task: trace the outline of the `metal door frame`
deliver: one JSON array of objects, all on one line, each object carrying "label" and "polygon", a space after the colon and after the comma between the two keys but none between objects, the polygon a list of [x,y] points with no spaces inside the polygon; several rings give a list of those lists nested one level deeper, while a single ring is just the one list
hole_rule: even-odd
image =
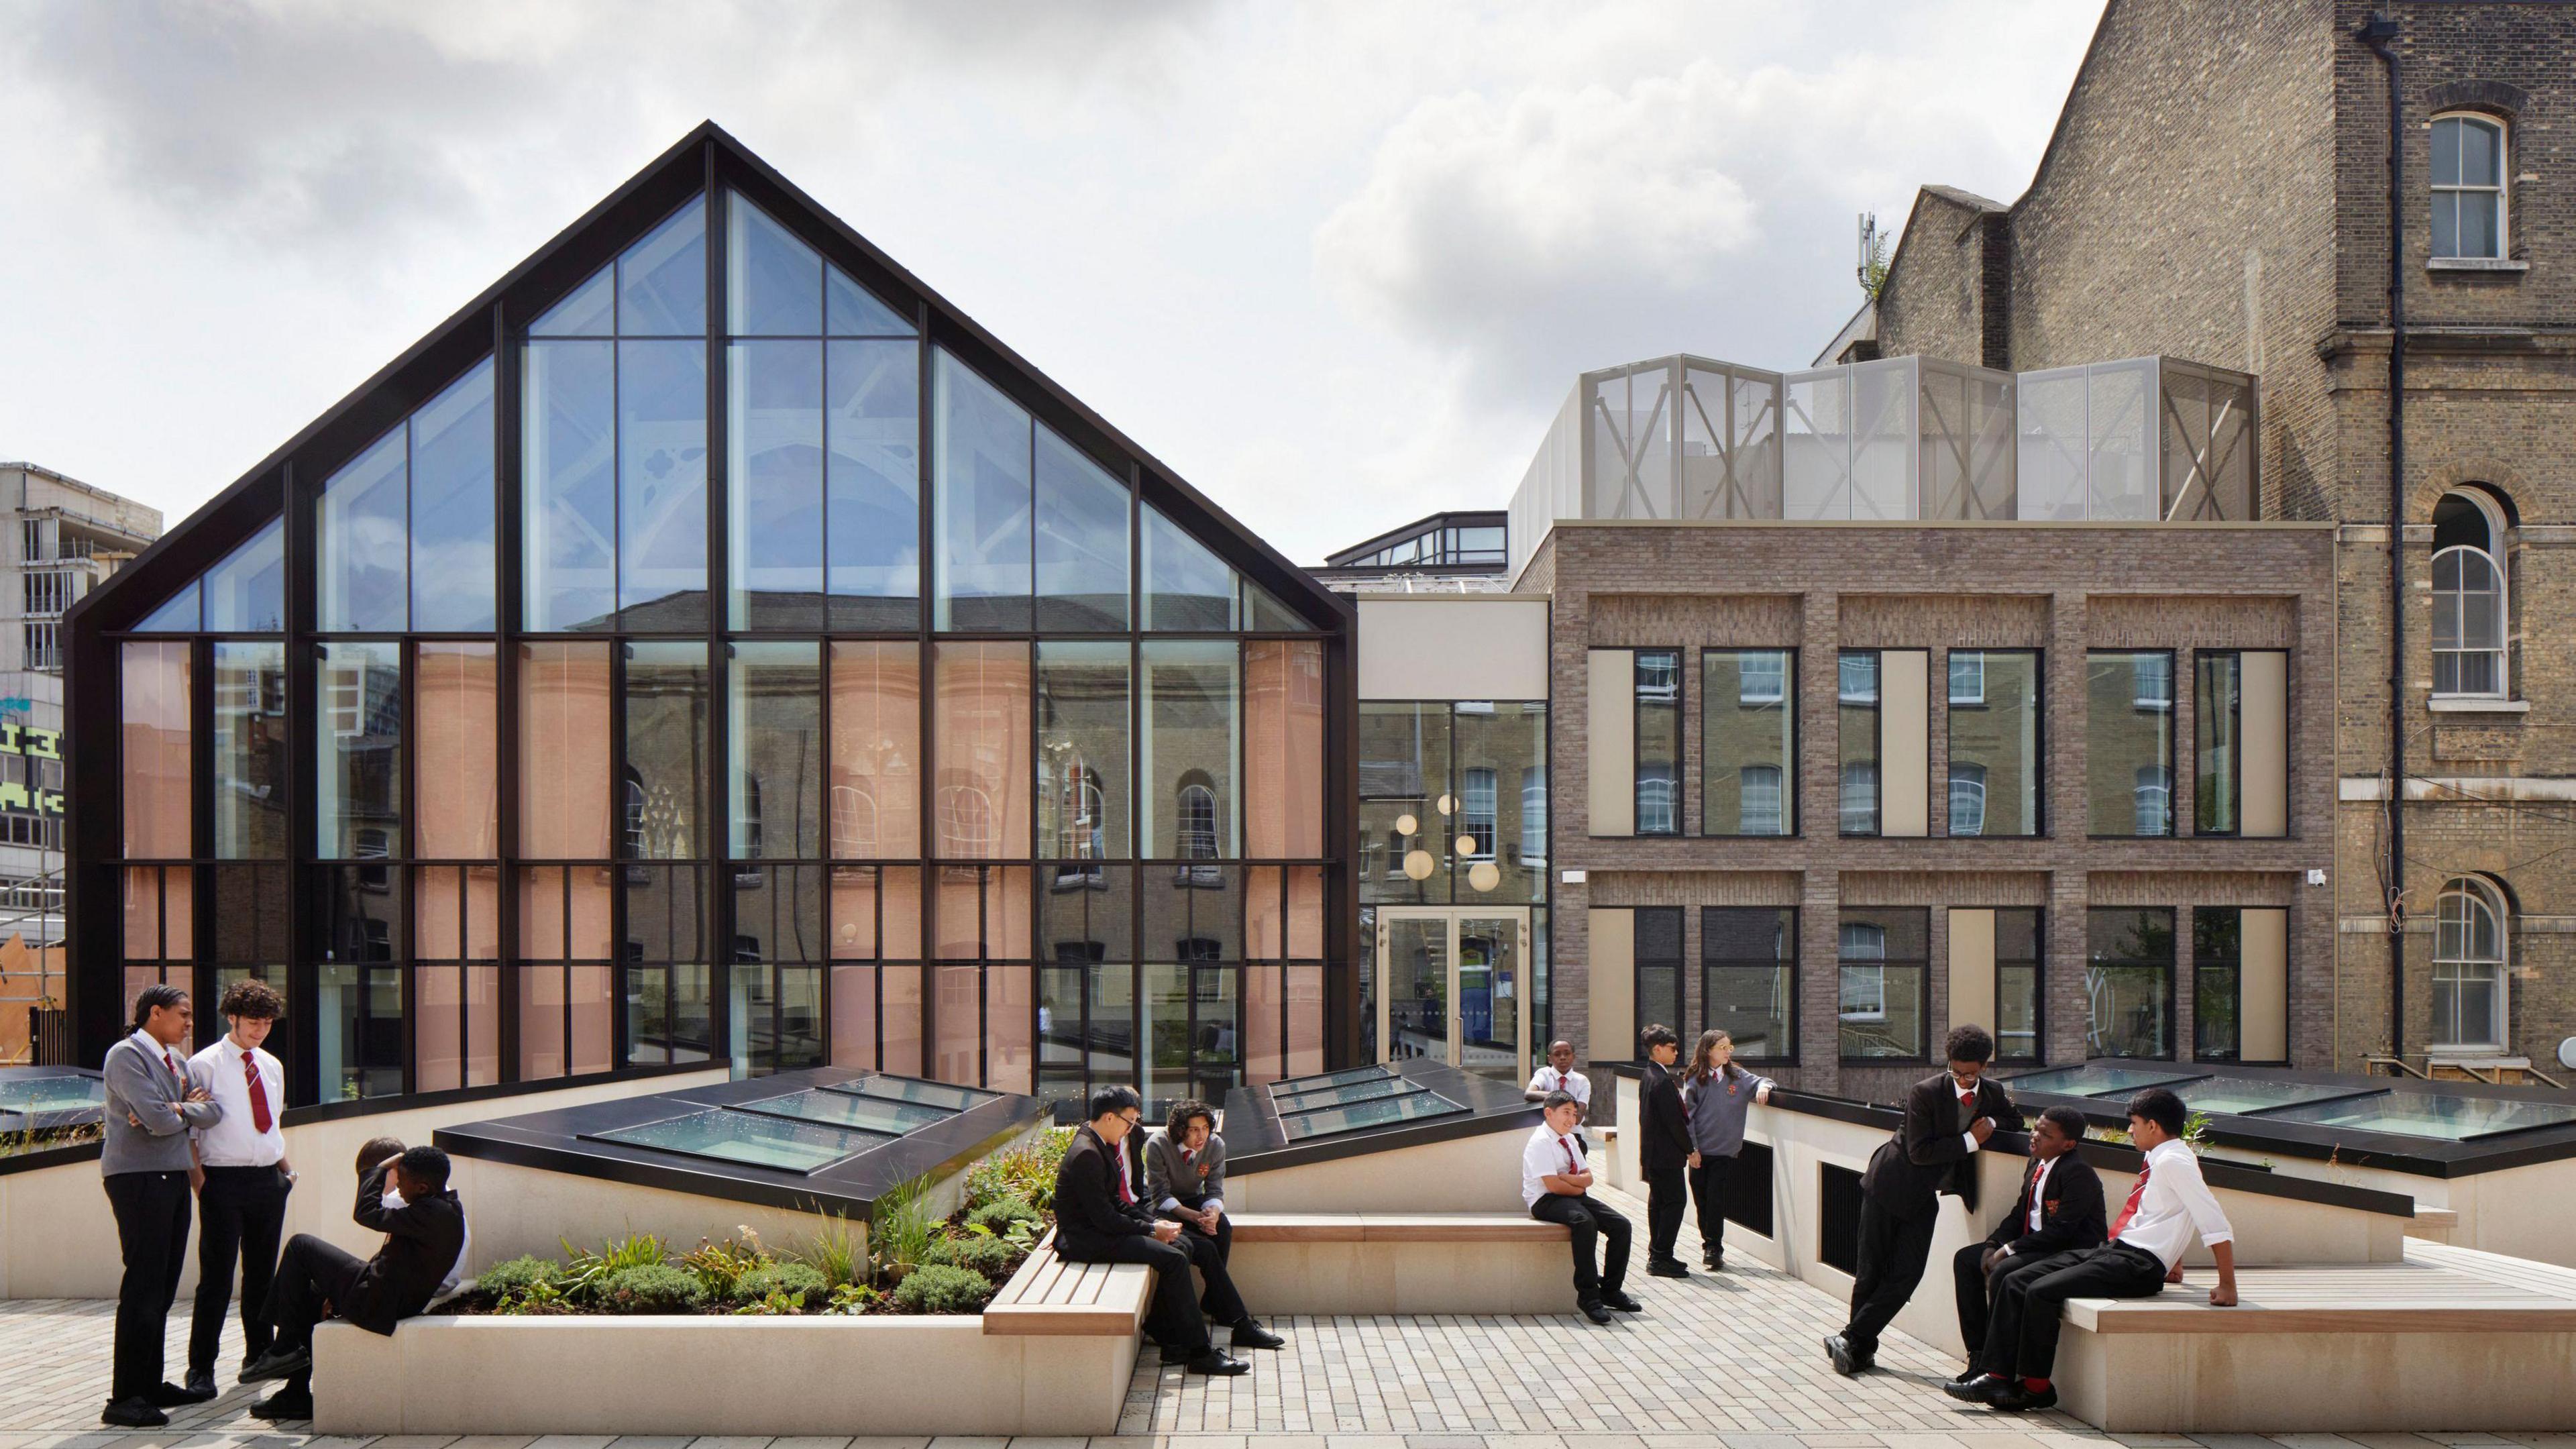
[{"label": "metal door frame", "polygon": [[1377,907],[1376,966],[1378,983],[1375,1022],[1380,1061],[1393,1060],[1390,1015],[1393,982],[1391,964],[1393,928],[1400,921],[1439,921],[1445,925],[1446,961],[1443,984],[1447,1033],[1442,1061],[1458,1067],[1464,1050],[1460,1012],[1461,924],[1467,920],[1514,922],[1518,929],[1516,972],[1520,989],[1516,998],[1514,1048],[1518,1072],[1528,1070],[1531,1059],[1531,906],[1456,906],[1381,905]]}]

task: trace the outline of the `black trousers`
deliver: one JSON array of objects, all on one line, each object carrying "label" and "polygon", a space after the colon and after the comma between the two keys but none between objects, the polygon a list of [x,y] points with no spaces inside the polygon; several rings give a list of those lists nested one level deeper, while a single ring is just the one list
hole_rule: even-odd
[{"label": "black trousers", "polygon": [[[1251,1314],[1231,1281],[1228,1266],[1232,1229],[1231,1218],[1220,1215],[1217,1232],[1211,1236],[1186,1223],[1178,1245],[1187,1248],[1205,1286],[1198,1304],[1209,1320],[1229,1327],[1245,1321]],[[1175,1194],[1176,1200],[1195,1212],[1209,1201],[1204,1194],[1185,1198]]]},{"label": "black trousers", "polygon": [[1161,1347],[1194,1351],[1210,1346],[1206,1323],[1191,1291],[1191,1270],[1197,1259],[1196,1250],[1186,1245],[1190,1233],[1184,1228],[1182,1241],[1166,1245],[1147,1235],[1122,1237],[1105,1248],[1078,1257],[1059,1248],[1059,1257],[1078,1262],[1143,1263],[1155,1271],[1155,1291],[1144,1329]]},{"label": "black trousers", "polygon": [[2050,1378],[2061,1329],[2062,1306],[2073,1297],[2143,1298],[2161,1292],[2167,1269],[2151,1252],[2115,1242],[2104,1246],[2055,1255],[2002,1275],[1980,1366],[1993,1373],[2039,1379]]},{"label": "black trousers", "polygon": [[1675,1250],[1687,1200],[1686,1166],[1642,1169],[1648,1187],[1649,1263],[1660,1264],[1675,1261]]},{"label": "black trousers", "polygon": [[265,1310],[278,1259],[282,1226],[290,1187],[280,1167],[205,1167],[205,1183],[199,1197],[198,1275],[188,1359],[191,1372],[213,1372],[223,1325],[231,1301],[236,1259],[241,1269],[240,1315],[244,1329],[246,1362],[268,1349],[273,1337]]},{"label": "black trousers", "polygon": [[[1589,1306],[1622,1289],[1631,1247],[1631,1225],[1622,1214],[1588,1195],[1543,1194],[1530,1209],[1533,1218],[1566,1226],[1570,1229],[1574,1281],[1579,1305]],[[1607,1239],[1601,1267],[1596,1271],[1594,1261],[1596,1239]]]},{"label": "black trousers", "polygon": [[1999,1250],[1991,1241],[1979,1240],[1962,1247],[1953,1257],[1954,1296],[1962,1340],[1969,1363],[1978,1363],[1987,1338],[1991,1315],[1991,1302],[1999,1290],[2004,1275],[2055,1255],[2001,1257],[1991,1274],[1982,1266],[1985,1255]]},{"label": "black trousers", "polygon": [[163,1382],[165,1325],[183,1269],[191,1218],[187,1172],[116,1173],[102,1178],[119,1235],[123,1269],[115,1318],[111,1401],[147,1394]]},{"label": "black trousers", "polygon": [[1860,1218],[1857,1266],[1851,1301],[1851,1318],[1842,1335],[1856,1354],[1866,1357],[1875,1353],[1882,1332],[1911,1297],[1926,1269],[1936,1218],[1906,1219],[1886,1211],[1876,1199],[1865,1196]]},{"label": "black trousers", "polygon": [[[338,1305],[345,1305],[365,1262],[315,1235],[299,1234],[287,1242],[268,1298],[267,1314],[274,1336],[274,1346],[280,1349],[309,1349],[314,1328]],[[309,1392],[310,1371],[291,1377],[286,1388]]]},{"label": "black trousers", "polygon": [[1735,1162],[1733,1158],[1703,1154],[1700,1166],[1688,1170],[1690,1192],[1696,1210],[1697,1226],[1703,1242],[1703,1260],[1712,1268],[1722,1263],[1725,1221],[1725,1198],[1728,1176]]}]

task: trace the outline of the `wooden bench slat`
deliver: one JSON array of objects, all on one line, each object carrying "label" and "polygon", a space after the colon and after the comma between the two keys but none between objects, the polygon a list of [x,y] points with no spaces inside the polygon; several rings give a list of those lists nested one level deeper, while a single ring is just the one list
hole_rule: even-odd
[{"label": "wooden bench slat", "polygon": [[1055,1255],[1052,1230],[984,1310],[982,1333],[999,1336],[1125,1336],[1138,1332],[1152,1288],[1151,1270],[1141,1265],[1068,1263]]}]

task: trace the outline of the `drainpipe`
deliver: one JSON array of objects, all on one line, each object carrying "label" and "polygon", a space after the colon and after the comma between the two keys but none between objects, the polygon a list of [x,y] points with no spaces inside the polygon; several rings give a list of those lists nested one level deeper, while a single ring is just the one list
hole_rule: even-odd
[{"label": "drainpipe", "polygon": [[2407,720],[2404,668],[2405,574],[2402,545],[2405,510],[2404,453],[2404,388],[2405,340],[2404,281],[2403,110],[2399,59],[2390,45],[2401,29],[2391,17],[2376,12],[2353,33],[2384,65],[2388,97],[2388,276],[2387,287],[2391,337],[2388,365],[2388,486],[2389,606],[2388,875],[2387,898],[2390,989],[2390,1055],[2402,1058],[2406,1001],[2403,926],[2405,744]]}]

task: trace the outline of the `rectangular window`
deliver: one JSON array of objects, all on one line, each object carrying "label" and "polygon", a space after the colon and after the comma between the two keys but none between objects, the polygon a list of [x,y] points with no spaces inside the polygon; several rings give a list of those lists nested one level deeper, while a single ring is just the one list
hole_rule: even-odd
[{"label": "rectangular window", "polygon": [[1146,843],[1153,860],[1195,860],[1235,859],[1241,855],[1239,793],[1241,742],[1238,715],[1240,664],[1237,645],[1229,642],[1151,642],[1142,646],[1147,727],[1142,752],[1142,812],[1148,824]]},{"label": "rectangular window", "polygon": [[2242,912],[2234,907],[2197,907],[2192,910],[2193,935],[2194,1059],[2201,1061],[2237,1061],[2242,1059],[2241,1011],[2243,994]]},{"label": "rectangular window", "polygon": [[2173,835],[2173,655],[2168,652],[2094,652],[2087,656],[2087,761],[2088,833],[2105,837],[2165,837]]},{"label": "rectangular window", "polygon": [[1702,834],[1713,835],[1780,836],[1795,834],[1793,787],[1795,753],[1794,650],[1702,650],[1703,682]]},{"label": "rectangular window", "polygon": [[610,666],[607,642],[522,642],[518,658],[519,726],[519,855],[531,859],[604,859],[611,851],[609,798]]},{"label": "rectangular window", "polygon": [[2241,796],[2241,738],[2242,672],[2240,655],[2230,652],[2202,651],[2196,655],[2195,728],[2195,835],[2232,835],[2238,833]]},{"label": "rectangular window", "polygon": [[1925,1026],[1928,987],[1929,911],[1925,908],[1878,907],[1843,909],[1839,918],[1838,982],[1839,1054],[1847,1060],[1920,1060],[1926,1055]]},{"label": "rectangular window", "polygon": [[[1259,640],[1244,644],[1245,802],[1248,853],[1255,857],[1313,858],[1323,854],[1325,664],[1320,642]],[[1485,771],[1486,827],[1470,830],[1487,856],[1494,850],[1492,770]],[[1463,791],[1472,800],[1476,791],[1471,778]]]},{"label": "rectangular window", "polygon": [[1031,420],[1028,413],[944,349],[934,353],[932,413],[934,592],[934,627],[940,630],[1027,629],[1032,622],[1033,557]]},{"label": "rectangular window", "polygon": [[2042,657],[2038,651],[1952,651],[1949,655],[1949,835],[1954,836],[2034,836],[2041,833],[2044,766],[2042,752]]},{"label": "rectangular window", "polygon": [[2039,1063],[2043,1056],[2043,914],[2038,908],[2002,908],[1994,911],[1995,1020],[1993,1028],[1997,1043],[1997,1061],[2007,1063]]},{"label": "rectangular window", "polygon": [[[817,645],[810,643],[739,643],[731,646],[728,746],[731,753],[731,854],[738,859],[812,860],[822,855],[821,774],[824,751],[821,735],[821,678]],[[1022,712],[1025,716],[1025,647],[1021,647]]]},{"label": "rectangular window", "polygon": [[342,642],[323,644],[318,696],[316,849],[323,859],[382,859],[392,854],[402,835],[403,688],[398,645],[390,642]]},{"label": "rectangular window", "polygon": [[709,854],[702,822],[709,793],[705,753],[712,703],[705,643],[638,642],[624,646],[624,716],[625,774],[619,789],[619,853],[629,860],[687,860]]},{"label": "rectangular window", "polygon": [[910,642],[836,642],[830,645],[832,755],[830,781],[831,854],[836,860],[913,859],[920,855],[919,798],[921,671],[918,645]]},{"label": "rectangular window", "polygon": [[58,624],[49,621],[26,623],[23,627],[23,642],[26,667],[36,670],[52,670],[61,668],[61,659],[58,637]]},{"label": "rectangular window", "polygon": [[[1436,841],[1428,842],[1438,860],[1454,862],[1453,899],[1476,902],[1545,901],[1547,708],[1541,703],[1456,703],[1452,726],[1461,817],[1444,850]],[[1473,852],[1455,854],[1460,834],[1473,838]]]},{"label": "rectangular window", "polygon": [[1636,835],[1669,835],[1678,833],[1680,813],[1679,786],[1681,699],[1680,654],[1679,650],[1640,650],[1635,653],[1636,761]]},{"label": "rectangular window", "polygon": [[1051,859],[1092,862],[1130,856],[1132,711],[1130,653],[1127,644],[1048,641],[1038,645],[1038,854]]},{"label": "rectangular window", "polygon": [[[1646,1026],[1660,1024],[1679,1031],[1682,1017],[1683,910],[1679,907],[1641,907],[1634,910],[1635,1024],[1640,1033]],[[1644,1056],[1644,1047],[1636,1040],[1621,1045],[1607,1042],[1596,1043],[1596,1048],[1623,1058]]]},{"label": "rectangular window", "polygon": [[2085,983],[2088,1006],[2086,1056],[2172,1059],[2173,974],[2175,965],[2174,912],[2169,908],[2095,908],[2087,914],[2088,947]]},{"label": "rectangular window", "polygon": [[222,859],[285,859],[288,834],[286,812],[287,733],[283,716],[284,645],[277,642],[218,641],[215,645],[214,769],[215,855]]},{"label": "rectangular window", "polygon": [[1880,662],[1877,650],[1845,650],[1838,656],[1839,830],[1840,834],[1866,836],[1880,833]]},{"label": "rectangular window", "polygon": [[1795,1020],[1798,911],[1794,908],[1704,907],[1702,911],[1703,1029],[1725,1030],[1731,1037],[1737,1058],[1748,1062],[1787,1063],[1796,1058]]}]

